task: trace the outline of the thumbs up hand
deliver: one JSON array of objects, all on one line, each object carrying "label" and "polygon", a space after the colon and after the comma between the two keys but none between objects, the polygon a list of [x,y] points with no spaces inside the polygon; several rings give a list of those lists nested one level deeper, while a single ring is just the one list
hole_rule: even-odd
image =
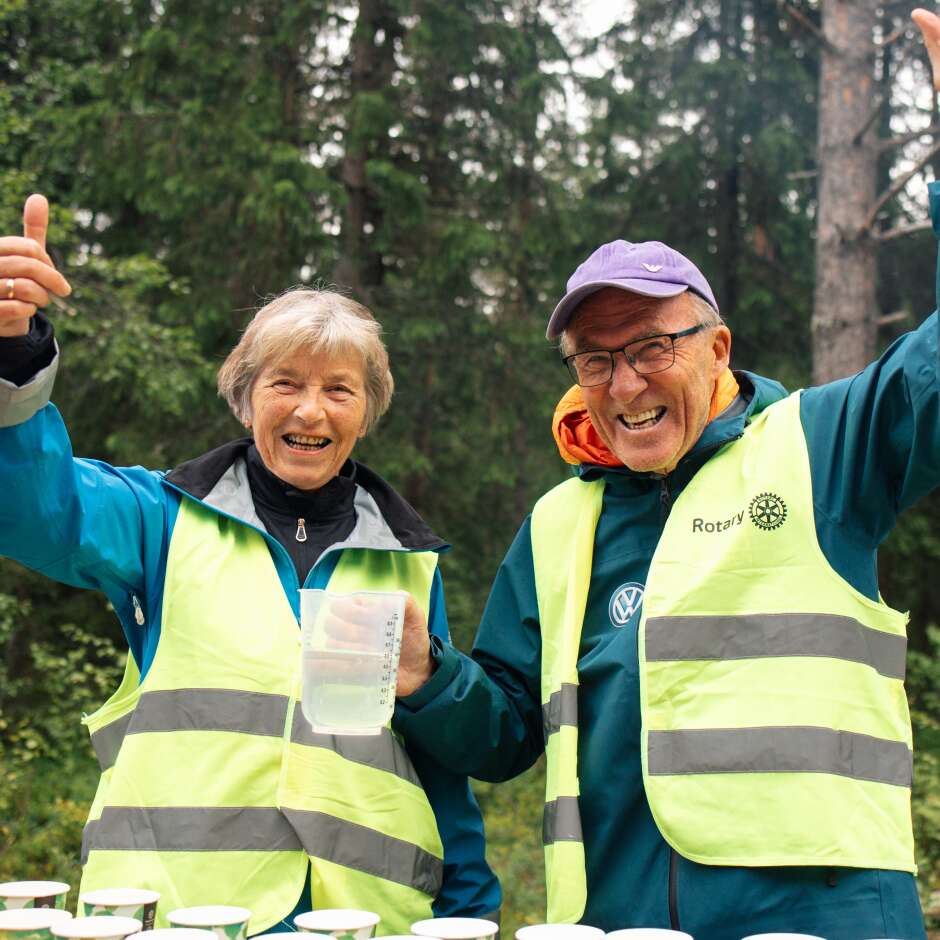
[{"label": "thumbs up hand", "polygon": [[935,89],[940,90],[940,17],[927,10],[919,8],[912,11],[911,18],[921,31],[928,54],[933,75],[933,81]]},{"label": "thumbs up hand", "polygon": [[48,203],[44,196],[33,194],[27,200],[24,207],[23,221],[24,233],[22,237],[14,236],[0,237],[0,338],[28,334],[30,319],[39,307],[49,304],[49,292],[63,297],[71,294],[71,288],[65,279],[56,269],[45,249],[46,235],[48,224]]}]

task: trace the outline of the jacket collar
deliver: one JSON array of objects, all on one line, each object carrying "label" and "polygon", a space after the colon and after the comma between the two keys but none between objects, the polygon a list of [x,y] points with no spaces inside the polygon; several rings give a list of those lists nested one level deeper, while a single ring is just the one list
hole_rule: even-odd
[{"label": "jacket collar", "polygon": [[[356,527],[344,544],[350,546],[397,550],[447,551],[451,546],[436,535],[410,504],[380,476],[363,464],[351,460],[350,472],[355,482],[354,505],[357,517]],[[187,461],[165,475],[164,481],[186,495],[216,510],[246,522],[264,531],[264,527],[255,509],[246,466],[246,457],[253,440],[249,437],[227,443],[197,458]]]}]

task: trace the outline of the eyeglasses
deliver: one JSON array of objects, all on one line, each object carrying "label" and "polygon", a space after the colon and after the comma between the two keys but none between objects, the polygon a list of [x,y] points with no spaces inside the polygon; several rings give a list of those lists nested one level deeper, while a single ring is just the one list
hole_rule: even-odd
[{"label": "eyeglasses", "polygon": [[620,349],[609,350],[605,349],[589,350],[574,354],[563,359],[573,381],[583,388],[605,384],[613,375],[615,353],[622,352],[627,362],[637,373],[642,375],[659,373],[668,370],[675,362],[675,340],[692,335],[714,325],[701,323],[682,331],[645,337],[627,344]]}]

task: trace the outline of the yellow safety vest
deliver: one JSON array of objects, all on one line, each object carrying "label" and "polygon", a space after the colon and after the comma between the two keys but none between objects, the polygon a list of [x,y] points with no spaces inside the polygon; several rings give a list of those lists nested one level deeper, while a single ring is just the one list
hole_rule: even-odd
[{"label": "yellow safety vest", "polygon": [[[404,748],[389,727],[378,738],[314,734],[299,708],[300,631],[263,536],[253,529],[184,498],[169,546],[160,641],[151,667],[142,683],[131,659],[119,690],[94,714],[85,718],[103,773],[84,834],[82,890],[131,885],[160,891],[156,926],[167,926],[164,915],[175,908],[205,904],[237,904],[252,910],[250,932],[264,931],[294,910],[309,869],[314,906],[364,908],[381,913],[380,933],[401,934],[416,920],[432,916],[431,903],[442,885],[443,851],[433,811]],[[409,591],[427,613],[437,553],[344,549],[328,585],[338,592],[362,589]]]},{"label": "yellow safety vest", "polygon": [[[910,809],[912,738],[905,691],[906,616],[860,594],[831,568],[816,539],[809,459],[800,421],[798,393],[768,408],[696,474],[674,505],[650,565],[639,631],[643,781],[652,813],[665,840],[685,857],[705,864],[747,866],[816,865],[915,870]],[[571,480],[545,495],[533,512],[532,543],[543,640],[543,703],[547,740],[546,850],[549,920],[576,920],[582,915],[586,891],[577,800],[577,657],[590,573],[594,534],[604,483]],[[567,869],[558,871],[562,851]]]}]

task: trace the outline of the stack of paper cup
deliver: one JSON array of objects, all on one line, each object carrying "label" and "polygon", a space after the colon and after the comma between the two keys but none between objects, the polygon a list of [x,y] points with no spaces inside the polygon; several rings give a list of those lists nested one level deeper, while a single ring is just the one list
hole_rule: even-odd
[{"label": "stack of paper cup", "polygon": [[235,906],[212,905],[178,909],[169,913],[166,919],[175,927],[196,928],[213,932],[217,940],[246,940],[249,920],[251,915],[250,909]]},{"label": "stack of paper cup", "polygon": [[132,934],[138,933],[141,929],[141,922],[135,918],[111,916],[99,916],[95,917],[80,917],[58,923],[52,926],[52,932],[54,936],[68,940],[123,940]]},{"label": "stack of paper cup", "polygon": [[308,935],[317,934],[338,940],[371,940],[381,919],[378,914],[369,911],[353,909],[322,909],[299,914],[294,919],[294,923],[298,930]]},{"label": "stack of paper cup", "polygon": [[692,936],[686,933],[665,928],[627,928],[608,933],[605,937],[617,940],[693,940]]},{"label": "stack of paper cup", "polygon": [[516,940],[600,940],[604,935],[604,931],[599,928],[580,924],[539,924],[525,926],[516,930],[515,934]]},{"label": "stack of paper cup", "polygon": [[64,909],[69,885],[65,883],[50,881],[21,881],[0,883],[0,910],[7,910],[29,908],[53,908]]},{"label": "stack of paper cup", "polygon": [[71,913],[60,909],[44,908],[23,908],[0,911],[0,940],[52,940],[51,927],[61,921],[73,919]]},{"label": "stack of paper cup", "polygon": [[438,940],[489,940],[496,937],[499,930],[499,924],[486,919],[476,918],[447,917],[449,918],[435,918],[416,922],[411,926],[412,934],[427,938],[438,938]]},{"label": "stack of paper cup", "polygon": [[[133,940],[216,940],[216,936],[212,931],[194,928],[171,927],[173,928],[159,928],[142,931],[134,936]],[[284,934],[277,934],[278,940],[285,940]],[[259,938],[252,938],[252,940],[259,940]]]},{"label": "stack of paper cup", "polygon": [[516,940],[601,940],[604,936],[604,931],[599,928],[580,924],[540,924],[527,926],[518,929],[515,933]]},{"label": "stack of paper cup", "polygon": [[134,918],[141,921],[143,930],[148,931],[154,927],[157,903],[160,897],[158,892],[150,890],[134,888],[109,888],[83,893],[79,899],[79,908],[83,916],[100,916],[104,915]]}]

